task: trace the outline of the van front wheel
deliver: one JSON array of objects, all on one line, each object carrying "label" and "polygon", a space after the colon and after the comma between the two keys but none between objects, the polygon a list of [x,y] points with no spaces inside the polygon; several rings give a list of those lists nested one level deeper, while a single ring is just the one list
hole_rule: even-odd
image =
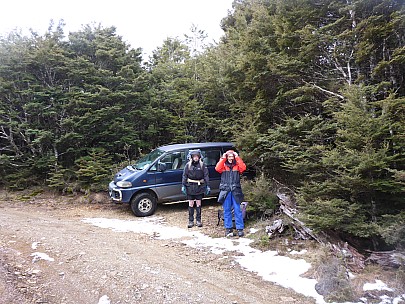
[{"label": "van front wheel", "polygon": [[131,209],[134,214],[139,217],[143,217],[152,215],[156,210],[157,206],[157,202],[155,197],[151,194],[145,192],[143,193],[137,194],[136,196],[132,198],[130,203]]}]

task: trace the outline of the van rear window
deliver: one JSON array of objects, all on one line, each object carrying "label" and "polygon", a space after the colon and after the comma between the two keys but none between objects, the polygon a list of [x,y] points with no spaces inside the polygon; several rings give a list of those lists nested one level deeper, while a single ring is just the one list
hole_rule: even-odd
[{"label": "van rear window", "polygon": [[221,156],[221,150],[218,148],[211,148],[207,149],[203,149],[202,151],[203,159],[204,163],[208,166],[215,166],[219,160],[219,159]]}]

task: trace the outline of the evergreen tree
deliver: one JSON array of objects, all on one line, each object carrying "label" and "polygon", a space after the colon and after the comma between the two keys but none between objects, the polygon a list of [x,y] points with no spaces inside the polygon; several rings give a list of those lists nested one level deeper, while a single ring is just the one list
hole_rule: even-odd
[{"label": "evergreen tree", "polygon": [[107,153],[101,148],[95,148],[89,150],[88,155],[82,157],[76,160],[76,164],[78,168],[76,171],[78,184],[82,187],[87,191],[91,190],[94,191],[99,191],[104,189],[106,184],[111,180],[112,176],[110,169],[111,159]]},{"label": "evergreen tree", "polygon": [[148,108],[144,71],[141,67],[140,50],[131,50],[115,32],[115,28],[106,28],[85,26],[82,31],[71,33],[66,41],[63,35],[63,24],[59,24],[55,30],[52,24],[44,37],[32,32],[31,37],[22,37],[15,32],[1,42],[0,51],[0,107],[2,163],[3,181],[11,185],[17,182],[32,184],[36,178],[31,178],[25,183],[27,176],[40,177],[43,183],[50,167],[71,168],[77,159],[87,154],[87,150],[97,147],[105,149],[109,155],[116,155],[118,161],[124,147],[131,146],[129,154],[137,155],[141,146],[149,147],[149,143],[143,142],[141,136],[148,124],[142,113],[144,107]]},{"label": "evergreen tree", "polygon": [[403,171],[405,167],[405,158],[403,152],[399,153],[392,149],[394,142],[403,141],[400,136],[392,134],[404,134],[405,128],[398,126],[393,130],[393,122],[390,118],[391,114],[402,110],[398,107],[389,109],[392,98],[378,103],[383,107],[377,112],[374,104],[367,101],[365,89],[352,87],[343,94],[347,97],[347,102],[342,105],[342,109],[334,114],[337,125],[336,147],[325,150],[320,160],[321,171],[310,176],[300,190],[302,212],[306,216],[307,223],[318,229],[336,231],[360,237],[371,238],[374,242],[372,249],[377,249],[381,228],[381,221],[385,215],[398,215],[404,210],[405,204],[403,183],[395,178],[393,170]]},{"label": "evergreen tree", "polygon": [[[172,39],[168,38],[154,53],[149,63],[150,74],[152,86],[150,91],[152,111],[157,114],[153,120],[155,130],[160,130],[158,139],[161,139],[160,143],[202,141],[212,140],[213,138],[209,131],[213,129],[213,127],[207,129],[209,117],[206,108],[206,103],[204,95],[204,90],[201,86],[201,76],[200,69],[202,65],[200,62],[200,57],[195,54],[191,54],[190,49],[186,44],[177,39]],[[196,35],[191,42],[195,45],[195,40],[204,38],[203,32],[199,32],[195,29]]]},{"label": "evergreen tree", "polygon": [[146,123],[141,114],[143,107],[147,107],[143,74],[140,64],[140,50],[129,50],[127,46],[115,32],[115,28],[92,28],[87,26],[80,32],[70,33],[68,46],[72,59],[69,69],[69,77],[72,81],[68,95],[69,101],[67,105],[70,115],[62,124],[66,131],[62,138],[60,144],[71,150],[66,156],[75,159],[83,154],[88,148],[99,147],[106,149],[108,153],[112,154],[124,149],[125,143],[132,146],[131,154],[136,154],[141,144],[140,135],[146,127]]},{"label": "evergreen tree", "polygon": [[[397,113],[402,113],[403,91],[403,78],[399,71],[404,69],[403,53],[404,43],[404,5],[399,1],[330,1],[288,0],[284,1],[239,1],[234,3],[235,11],[222,21],[226,34],[219,46],[227,56],[221,58],[231,67],[224,74],[229,95],[235,100],[237,110],[228,122],[250,162],[262,170],[266,176],[275,177],[294,187],[299,195],[302,209],[310,225],[321,230],[337,230],[356,237],[373,237],[375,247],[383,229],[382,219],[389,215],[399,218],[403,207],[401,182],[395,176],[402,174],[403,166],[402,129],[403,119]],[[233,124],[240,117],[244,118],[238,125],[243,127],[237,130]]]},{"label": "evergreen tree", "polygon": [[60,105],[64,86],[64,72],[63,68],[64,54],[63,50],[60,46],[60,42],[63,36],[60,24],[54,31],[50,28],[46,36],[42,38],[33,33],[32,38],[23,37],[16,33],[11,33],[7,39],[2,40],[1,47],[0,85],[1,89],[1,113],[2,149],[4,153],[3,160],[3,169],[6,174],[18,168],[15,173],[9,176],[9,181],[11,185],[15,183],[31,184],[36,182],[36,178],[26,178],[30,175],[45,178],[46,169],[56,152],[55,141],[60,133],[56,129],[60,122],[63,111]]}]

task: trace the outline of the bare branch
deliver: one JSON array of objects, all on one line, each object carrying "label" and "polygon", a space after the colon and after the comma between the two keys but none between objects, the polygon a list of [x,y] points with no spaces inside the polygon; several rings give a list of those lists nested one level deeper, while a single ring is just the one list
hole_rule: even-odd
[{"label": "bare branch", "polygon": [[343,96],[339,94],[325,89],[315,84],[313,84],[305,82],[306,83],[313,86],[314,87],[320,90],[321,91],[337,97],[343,100],[345,99],[344,96]]}]

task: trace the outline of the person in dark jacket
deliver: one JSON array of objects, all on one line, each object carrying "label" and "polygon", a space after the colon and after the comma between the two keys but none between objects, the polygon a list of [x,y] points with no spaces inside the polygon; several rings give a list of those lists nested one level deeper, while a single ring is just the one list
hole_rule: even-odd
[{"label": "person in dark jacket", "polygon": [[234,210],[235,224],[238,236],[240,237],[244,236],[244,224],[242,212],[240,207],[244,197],[240,181],[240,176],[246,169],[246,165],[234,150],[228,150],[221,158],[214,169],[221,174],[221,179],[219,188],[220,192],[218,199],[218,203],[222,203],[224,212],[224,218],[225,236],[229,236],[233,235],[232,209]]},{"label": "person in dark jacket", "polygon": [[188,210],[189,212],[189,217],[188,228],[192,228],[194,225],[194,203],[196,206],[196,224],[198,227],[202,227],[201,214],[201,204],[204,194],[209,195],[210,191],[209,182],[209,176],[208,169],[202,160],[201,150],[197,149],[198,150],[191,150],[189,153],[189,162],[185,165],[183,173],[182,182],[182,191],[187,197],[189,204]]}]

